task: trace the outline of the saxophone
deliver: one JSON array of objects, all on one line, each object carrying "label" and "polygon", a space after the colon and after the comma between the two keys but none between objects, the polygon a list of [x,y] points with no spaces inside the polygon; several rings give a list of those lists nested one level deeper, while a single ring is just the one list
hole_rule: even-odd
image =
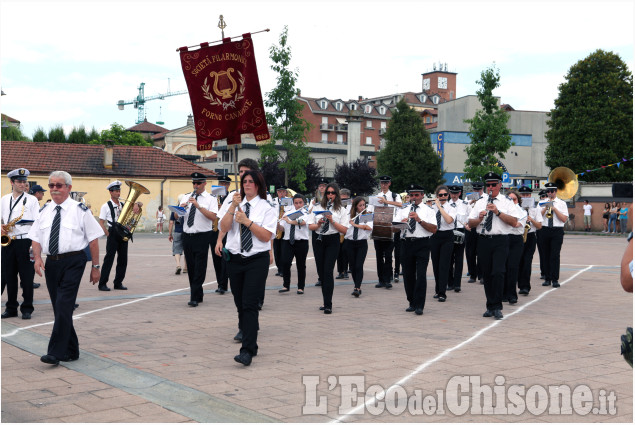
[{"label": "saxophone", "polygon": [[[25,209],[27,198],[25,197],[23,202],[23,206],[20,215],[9,222],[6,226],[6,232],[8,233],[13,230],[17,222],[18,222],[22,219]],[[11,242],[15,239],[15,237],[11,237],[7,234],[1,236],[1,246],[4,247],[9,246]]]},{"label": "saxophone", "polygon": [[[216,232],[220,229],[218,227],[219,222],[218,213],[217,216],[214,220],[213,223],[213,231]],[[220,211],[222,205],[221,201],[220,196],[217,196],[218,210]]]},{"label": "saxophone", "polygon": [[526,208],[527,216],[527,221],[524,227],[523,239],[523,243],[526,243],[528,233],[531,227],[531,225],[529,219],[529,208]]},{"label": "saxophone", "polygon": [[[281,203],[281,198],[279,198],[278,201],[280,203],[279,208],[279,216],[278,220],[281,220],[284,214],[284,207]],[[282,229],[276,231],[276,239],[279,240],[282,238],[283,234],[284,233]]]}]

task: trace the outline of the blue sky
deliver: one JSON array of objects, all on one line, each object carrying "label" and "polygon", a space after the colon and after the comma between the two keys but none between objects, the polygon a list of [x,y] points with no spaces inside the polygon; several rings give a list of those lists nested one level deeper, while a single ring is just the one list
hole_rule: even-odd
[{"label": "blue sky", "polygon": [[[30,137],[38,126],[46,130],[62,124],[68,133],[74,125],[103,130],[115,121],[126,127],[134,126],[138,112],[130,106],[119,112],[116,102],[136,98],[138,83],[145,82],[145,96],[167,92],[169,77],[172,91],[186,89],[176,47],[221,39],[217,18],[222,14],[227,22],[226,37],[270,28],[271,32],[253,35],[263,95],[275,86],[275,74],[269,68],[268,48],[276,43],[284,25],[288,25],[293,67],[299,70],[298,86],[304,96],[349,99],[378,96],[394,92],[421,91],[421,74],[432,70],[433,63],[448,63],[448,71],[457,72],[457,97],[474,94],[481,71],[495,62],[501,73],[501,87],[494,93],[516,109],[549,111],[570,66],[599,48],[615,52],[633,69],[633,1],[517,2],[394,1],[284,2],[205,1],[193,2],[160,1],[62,2],[56,1],[0,0],[0,83],[6,95],[1,98],[0,111],[21,121],[24,133]],[[165,121],[164,128],[173,129],[184,126],[191,108],[187,94],[146,103],[147,121]]]}]

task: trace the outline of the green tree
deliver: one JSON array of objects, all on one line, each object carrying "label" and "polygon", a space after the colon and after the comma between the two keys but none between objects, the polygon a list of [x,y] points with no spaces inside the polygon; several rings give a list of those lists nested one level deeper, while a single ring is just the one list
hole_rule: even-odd
[{"label": "green tree", "polygon": [[96,131],[95,127],[92,127],[91,131],[88,136],[88,143],[95,140],[99,140],[100,136],[100,134]]},{"label": "green tree", "polygon": [[497,98],[493,96],[493,90],[500,86],[500,77],[498,69],[493,66],[481,72],[481,79],[476,82],[481,88],[476,92],[483,109],[477,111],[472,119],[465,120],[470,126],[468,135],[472,143],[465,148],[467,158],[465,162],[464,179],[480,180],[483,175],[490,171],[501,173],[502,169],[496,165],[500,157],[505,159],[505,154],[512,145],[510,131],[506,126],[509,119],[509,114],[499,107]]},{"label": "green tree", "polygon": [[350,190],[352,194],[359,196],[369,195],[373,193],[377,187],[376,173],[376,169],[369,166],[368,161],[364,159],[358,158],[355,162],[347,163],[337,164],[335,168],[334,177],[335,182],[342,188],[346,188]]},{"label": "green tree", "polygon": [[68,143],[79,144],[87,144],[89,140],[88,135],[85,130],[84,126],[80,126],[79,128],[75,127],[74,126],[72,130],[68,137]]},{"label": "green tree", "polygon": [[146,146],[152,146],[152,144],[146,141],[142,135],[138,133],[127,131],[121,124],[113,123],[110,129],[104,130],[101,133],[98,140],[91,140],[88,144],[104,144],[111,143],[117,145]]},{"label": "green tree", "polygon": [[[310,129],[310,125],[302,116],[303,105],[296,100],[296,91],[295,86],[298,76],[298,71],[289,69],[289,65],[291,58],[291,48],[287,45],[288,29],[286,25],[279,39],[279,46],[272,45],[270,49],[270,57],[273,63],[270,68],[278,74],[276,87],[266,94],[265,105],[274,111],[266,113],[268,123],[272,128],[271,139],[260,146],[261,164],[268,162],[273,162],[280,158],[280,166],[285,172],[285,184],[290,185],[293,181],[302,191],[306,190],[306,170],[309,163],[310,148],[306,144],[306,132]],[[277,151],[275,144],[279,139],[282,143],[282,151]],[[286,153],[286,157],[282,158],[282,152]]]},{"label": "green tree", "polygon": [[4,127],[2,128],[1,133],[1,141],[30,141],[30,139],[22,133],[21,129],[17,126],[9,125],[7,121],[2,123]]},{"label": "green tree", "polygon": [[63,129],[61,125],[58,125],[57,127],[51,128],[49,132],[48,137],[49,142],[54,143],[66,143],[67,139]]},{"label": "green tree", "polygon": [[[589,56],[573,65],[565,77],[566,81],[559,86],[559,94],[554,107],[547,115],[551,119],[547,122],[549,129],[546,134],[548,146],[545,152],[547,166],[552,169],[561,166],[568,167],[576,173],[584,173],[579,179],[589,182],[608,181],[633,181],[633,161],[622,162],[623,158],[632,159],[633,139],[633,77],[627,66],[617,54],[601,50],[597,50]],[[589,173],[585,170],[596,169],[614,163],[622,163],[619,167],[608,167]]]},{"label": "green tree", "polygon": [[386,174],[392,177],[391,191],[396,192],[402,191],[411,183],[420,184],[428,192],[433,191],[439,184],[443,183],[443,171],[441,167],[441,160],[433,149],[429,133],[425,128],[419,113],[409,107],[403,98],[393,111],[385,134],[386,144],[377,154],[377,168],[380,174]]},{"label": "green tree", "polygon": [[38,127],[33,134],[33,141],[41,143],[42,142],[46,142],[48,141],[48,137],[42,127]]}]

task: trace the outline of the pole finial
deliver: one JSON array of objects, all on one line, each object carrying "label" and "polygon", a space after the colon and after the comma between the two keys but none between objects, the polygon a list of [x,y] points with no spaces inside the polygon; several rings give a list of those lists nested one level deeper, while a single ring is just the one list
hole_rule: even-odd
[{"label": "pole finial", "polygon": [[222,38],[224,38],[224,30],[226,27],[227,26],[225,21],[224,20],[223,15],[220,15],[219,18],[218,28],[220,28],[222,33]]}]

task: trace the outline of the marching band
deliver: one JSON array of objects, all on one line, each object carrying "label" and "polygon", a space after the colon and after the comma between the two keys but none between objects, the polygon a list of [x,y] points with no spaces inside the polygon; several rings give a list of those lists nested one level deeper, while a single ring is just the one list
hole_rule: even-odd
[{"label": "marching band", "polygon": [[[282,279],[281,294],[292,291],[292,263],[297,265],[297,295],[305,293],[310,238],[322,293],[321,312],[333,314],[334,272],[339,257],[338,279],[349,279],[348,272],[352,273],[353,297],[361,297],[369,240],[374,239],[378,282],[374,287],[390,289],[399,279],[399,269],[403,269],[403,282],[408,304],[406,311],[422,316],[426,300],[428,263],[432,262],[435,283],[434,296],[441,303],[448,299],[448,291],[461,292],[464,260],[470,282],[482,281],[487,308],[483,316],[502,320],[503,302],[518,303],[518,295],[527,296],[531,289],[531,265],[536,248],[540,251],[541,272],[545,286],[558,287],[560,254],[568,214],[565,202],[558,198],[556,184],[548,183],[540,204],[534,201],[531,187],[522,187],[502,195],[502,178],[491,171],[481,181],[472,183],[472,192],[463,197],[463,186],[437,186],[434,199],[427,197],[423,187],[412,183],[401,196],[390,191],[391,176],[380,176],[381,192],[367,198],[359,196],[344,202],[351,192],[322,178],[314,198],[308,201],[300,194],[290,194],[285,186],[277,187],[277,198],[272,202],[266,192],[265,182],[255,163],[241,165],[241,190],[228,192],[230,178],[220,178],[225,193],[212,194],[206,190],[207,175],[192,173],[193,191],[181,197],[183,246],[191,292],[188,305],[195,307],[202,301],[209,246],[213,248],[214,267],[220,295],[231,289],[238,314],[239,333],[233,338],[242,344],[235,361],[247,366],[257,354],[258,313],[262,306],[269,267],[274,261]],[[17,278],[19,274],[23,290],[22,319],[30,319],[32,311],[32,270],[28,273],[24,260],[31,241],[49,240],[53,231],[43,227],[29,233],[29,226],[42,214],[36,198],[25,193],[28,170],[18,169],[8,173],[15,191],[3,198],[2,207],[2,286],[9,288],[9,299],[2,319],[17,316]],[[111,231],[121,213],[120,181],[108,185],[112,200],[103,205],[99,219],[108,238],[103,272],[91,277],[104,291],[115,253],[120,254],[114,285],[115,289],[127,289],[122,286],[128,247]],[[66,342],[71,331],[68,350],[51,349],[42,361],[53,364],[78,356],[67,304],[75,304],[76,288],[74,294],[64,294],[64,312],[60,311],[60,330]],[[83,217],[92,233],[83,239],[94,249],[94,238],[101,233],[98,225]],[[67,255],[46,244],[37,251],[62,258]],[[98,259],[93,256],[93,269],[99,270]],[[55,220],[49,210],[44,209],[49,220]],[[79,203],[82,215],[87,208]]]}]

